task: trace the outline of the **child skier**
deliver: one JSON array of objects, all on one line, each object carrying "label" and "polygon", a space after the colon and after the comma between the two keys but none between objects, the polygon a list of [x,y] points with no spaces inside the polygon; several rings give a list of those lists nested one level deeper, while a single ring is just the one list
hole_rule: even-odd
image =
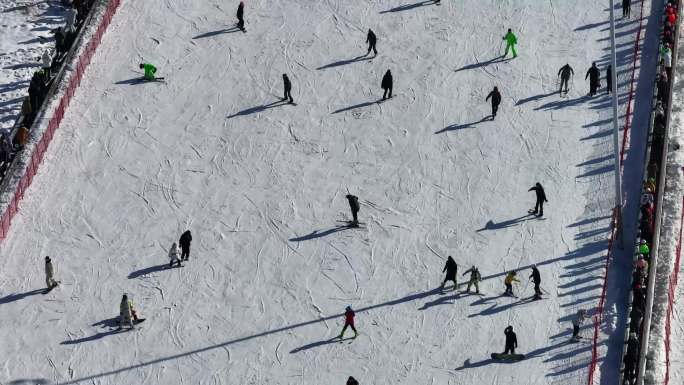
[{"label": "child skier", "polygon": [[48,291],[52,289],[58,285],[57,281],[54,278],[54,269],[53,265],[49,256],[45,256],[45,267],[46,281],[47,289]]},{"label": "child skier", "polygon": [[579,309],[577,313],[573,319],[572,318],[573,330],[573,334],[571,338],[571,342],[576,342],[580,340],[581,337],[579,335],[580,328],[586,318],[586,310],[582,309]]},{"label": "child skier", "polygon": [[515,46],[517,43],[517,38],[513,33],[511,29],[509,28],[507,34],[503,37],[505,38],[502,39],[506,41],[506,46],[505,51],[503,57],[506,57],[510,49],[513,55],[513,59],[517,57],[517,52],[516,54]]},{"label": "child skier", "polygon": [[468,293],[470,293],[471,284],[475,286],[476,294],[479,294],[479,286],[478,284],[481,280],[481,276],[479,270],[473,265],[470,269],[466,270],[462,275],[464,276],[469,273],[470,273],[470,277],[468,283],[466,291]]},{"label": "child skier", "polygon": [[139,68],[144,70],[144,76],[145,80],[152,81],[156,80],[155,74],[156,75],[157,68],[151,64],[145,63],[140,63]]},{"label": "child skier", "polygon": [[237,26],[242,32],[246,32],[245,28],[244,27],[244,2],[240,1],[236,15],[238,20]]},{"label": "child skier", "polygon": [[354,338],[358,337],[358,333],[355,327],[354,322],[355,312],[352,310],[351,306],[347,306],[345,310],[345,322],[342,330],[338,338],[342,339],[347,327],[351,327],[354,333]]},{"label": "child skier", "polygon": [[539,271],[536,266],[537,265],[533,265],[532,268],[532,272],[530,276],[529,275],[529,279],[533,281],[535,285],[534,290],[535,290],[535,294],[533,298],[535,300],[541,299],[542,292],[541,291],[540,287],[541,279]]},{"label": "child skier", "polygon": [[443,290],[445,285],[447,281],[453,281],[454,285],[453,290],[457,290],[457,271],[458,267],[456,263],[451,256],[449,256],[443,269],[443,272],[446,272],[446,275],[440,289]]},{"label": "child skier", "polygon": [[510,271],[506,276],[504,281],[506,288],[504,295],[507,295],[514,296],[513,292],[512,283],[515,282],[520,283],[520,282],[516,277],[517,274],[516,271]]},{"label": "child skier", "polygon": [[128,299],[127,294],[124,293],[121,300],[120,307],[120,315],[119,328],[121,329],[124,324],[128,324],[131,329],[135,329],[134,322],[138,320],[137,314],[133,308],[133,304],[131,300]]},{"label": "child skier", "polygon": [[170,260],[170,264],[169,266],[170,268],[174,266],[174,262],[175,263],[180,267],[181,267],[181,260],[179,259],[180,253],[180,251],[175,242],[174,242],[171,247],[168,255]]},{"label": "child skier", "polygon": [[347,193],[346,198],[347,199],[349,204],[353,219],[351,223],[352,228],[353,227],[357,227],[359,226],[358,217],[358,213],[360,209],[359,203],[358,201],[358,197],[355,196]]}]

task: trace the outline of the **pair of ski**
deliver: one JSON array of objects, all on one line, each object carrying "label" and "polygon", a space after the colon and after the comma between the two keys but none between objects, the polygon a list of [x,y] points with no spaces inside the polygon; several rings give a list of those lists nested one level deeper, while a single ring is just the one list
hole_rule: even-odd
[{"label": "pair of ski", "polygon": [[61,281],[56,281],[56,284],[53,286],[45,289],[42,293],[44,295],[49,293],[55,288],[61,284]]}]

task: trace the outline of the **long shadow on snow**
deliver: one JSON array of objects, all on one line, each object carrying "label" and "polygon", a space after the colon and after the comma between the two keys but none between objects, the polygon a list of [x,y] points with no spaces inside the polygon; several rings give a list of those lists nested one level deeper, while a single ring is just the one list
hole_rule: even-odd
[{"label": "long shadow on snow", "polygon": [[232,115],[227,116],[227,120],[238,116],[244,116],[264,111],[268,109],[288,105],[287,101],[282,100],[278,100],[271,103],[258,106],[246,109],[238,112]]},{"label": "long shadow on snow", "polygon": [[431,307],[439,305],[447,304],[451,304],[454,302],[448,302],[450,301],[459,299],[462,295],[462,293],[458,292],[452,295],[440,297],[433,301],[427,302],[420,308],[417,310],[425,310]]},{"label": "long shadow on snow", "polygon": [[303,241],[310,240],[322,237],[338,232],[354,228],[349,225],[343,225],[339,226],[336,226],[327,230],[320,232],[317,229],[309,234],[289,239],[289,241],[294,242],[299,242]]},{"label": "long shadow on snow", "polygon": [[469,314],[467,318],[472,318],[480,316],[486,316],[493,315],[512,308],[518,306],[533,303],[531,297],[527,298],[522,298],[509,303],[504,305],[498,306],[498,304],[493,304],[478,313]]},{"label": "long shadow on snow", "polygon": [[602,25],[609,23],[609,21],[601,21],[603,22],[592,23],[581,26],[574,29],[574,31],[581,31],[590,29],[594,28],[599,27]]},{"label": "long shadow on snow", "polygon": [[478,232],[489,230],[496,230],[514,226],[515,225],[526,220],[533,218],[532,214],[527,214],[516,218],[497,223],[492,220],[488,221],[483,228],[476,230]]},{"label": "long shadow on snow", "polygon": [[[110,335],[116,334],[125,331],[121,329],[114,329],[106,331],[102,332],[99,332],[91,336],[81,338],[73,340],[69,340],[61,342],[62,345],[66,345],[81,344],[79,343],[94,341]],[[119,326],[118,321],[119,317],[115,317],[96,322],[91,326],[99,326],[106,327],[115,328]]]},{"label": "long shadow on snow", "polygon": [[476,368],[485,366],[496,363],[501,364],[513,364],[516,362],[512,361],[498,360],[494,360],[490,358],[480,361],[472,363],[470,358],[465,360],[462,366],[454,369],[454,370],[459,371],[467,369]]},{"label": "long shadow on snow", "polygon": [[555,101],[550,102],[542,105],[535,108],[535,110],[556,110],[561,109],[567,107],[578,105],[585,102],[589,99],[589,95],[585,95],[574,99],[563,99]]},{"label": "long shadow on snow", "polygon": [[387,10],[379,12],[381,14],[397,12],[405,11],[428,5],[435,4],[435,0],[425,0],[417,3],[411,4],[407,4],[403,5]]},{"label": "long shadow on snow", "polygon": [[136,77],[119,81],[114,83],[114,84],[119,85],[132,85],[143,84],[147,83],[144,77],[142,76],[138,76]]},{"label": "long shadow on snow", "polygon": [[162,271],[168,269],[169,269],[169,264],[163,264],[161,265],[153,266],[145,268],[132,272],[128,275],[128,279],[133,279],[149,274]]},{"label": "long shadow on snow", "polygon": [[342,60],[325,65],[317,68],[317,70],[321,70],[347,65],[352,63],[366,61],[371,60],[375,57],[369,57],[366,55],[361,55],[363,56],[358,56],[354,58]]},{"label": "long shadow on snow", "polygon": [[13,302],[21,300],[27,297],[39,294],[41,294],[46,290],[44,289],[38,289],[27,292],[15,294],[11,294],[4,297],[0,298],[0,304],[4,304]]},{"label": "long shadow on snow", "polygon": [[558,91],[554,91],[544,94],[540,94],[532,96],[527,98],[521,99],[516,102],[516,105],[519,105],[527,103],[531,101],[539,100],[540,99],[554,95],[558,94]]},{"label": "long shadow on snow", "polygon": [[591,140],[595,139],[599,139],[610,135],[613,133],[613,130],[603,130],[605,131],[600,131],[585,137],[580,138],[581,141]]},{"label": "long shadow on snow", "polygon": [[457,125],[451,125],[444,128],[440,130],[435,132],[435,134],[439,134],[445,132],[458,130],[473,127],[478,124],[485,121],[490,120],[491,115],[489,116],[484,117],[478,121],[470,123],[463,124]]},{"label": "long shadow on snow", "polygon": [[367,107],[380,102],[380,100],[375,100],[377,101],[372,101],[360,103],[358,104],[333,111],[331,114],[335,114],[348,111],[359,108]]},{"label": "long shadow on snow", "polygon": [[199,39],[206,38],[219,35],[222,34],[234,33],[235,32],[240,31],[240,29],[236,27],[232,27],[232,28],[223,29],[209,32],[195,36],[191,39]]},{"label": "long shadow on snow", "polygon": [[290,354],[298,353],[298,352],[318,347],[330,344],[336,343],[340,343],[344,341],[353,339],[353,337],[348,337],[340,340],[337,336],[332,338],[315,342],[296,348],[290,351]]},{"label": "long shadow on snow", "polygon": [[500,62],[504,62],[512,59],[507,59],[502,55],[483,62],[478,62],[464,66],[453,71],[455,72],[459,72],[460,71],[474,69],[487,66],[493,64]]}]

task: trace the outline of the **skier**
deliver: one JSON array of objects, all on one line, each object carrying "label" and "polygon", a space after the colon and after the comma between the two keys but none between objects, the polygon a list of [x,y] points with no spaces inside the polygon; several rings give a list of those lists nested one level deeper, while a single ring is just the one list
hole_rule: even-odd
[{"label": "skier", "polygon": [[513,330],[513,327],[509,325],[505,330],[504,333],[506,338],[505,341],[505,350],[503,354],[515,354],[515,350],[517,347],[517,338],[516,334]]},{"label": "skier", "polygon": [[144,76],[145,80],[152,81],[156,80],[155,74],[156,75],[157,68],[151,64],[143,63],[139,64],[139,68],[144,70]]},{"label": "skier", "polygon": [[502,39],[506,41],[506,46],[505,51],[502,57],[506,57],[510,49],[513,55],[513,59],[517,57],[517,52],[516,54],[515,46],[517,43],[517,38],[513,33],[511,29],[509,27],[507,34]]},{"label": "skier", "polygon": [[359,226],[358,217],[358,213],[360,209],[359,203],[358,201],[358,197],[347,193],[346,198],[348,201],[352,215],[353,219],[351,222],[351,226],[353,227],[357,227]]},{"label": "skier", "polygon": [[504,282],[506,289],[503,295],[507,295],[514,296],[512,284],[515,282],[520,283],[520,281],[516,278],[517,274],[516,271],[510,271],[506,276]]},{"label": "skier", "polygon": [[446,272],[446,275],[440,289],[443,290],[447,281],[453,281],[454,285],[453,290],[457,290],[457,271],[458,267],[456,263],[451,256],[449,256],[443,269],[443,272]]},{"label": "skier", "polygon": [[530,276],[529,275],[529,279],[533,281],[535,286],[534,288],[535,292],[535,294],[533,298],[535,300],[541,299],[542,292],[541,291],[540,287],[541,279],[539,271],[536,266],[537,265],[533,265],[532,268],[532,272]]},{"label": "skier", "polygon": [[580,328],[586,318],[586,310],[584,309],[579,309],[576,314],[574,318],[573,316],[572,322],[573,326],[573,333],[571,339],[572,342],[576,342],[579,341],[581,337],[579,335]]},{"label": "skier", "polygon": [[498,110],[498,107],[501,101],[501,95],[496,86],[495,86],[492,91],[488,94],[485,100],[486,101],[490,99],[491,97],[492,119],[493,121],[496,116],[496,114]]},{"label": "skier", "polygon": [[284,97],[281,99],[284,101],[289,99],[289,103],[291,104],[293,103],[293,99],[291,95],[292,84],[291,83],[287,75],[283,74],[284,93]]},{"label": "skier", "polygon": [[606,70],[606,84],[607,82],[606,94],[608,94],[612,93],[612,65],[608,65],[607,69]]},{"label": "skier", "polygon": [[635,377],[635,372],[639,355],[639,342],[636,333],[630,333],[628,342],[627,343],[627,351],[624,358],[625,369],[624,372],[624,378],[625,382],[632,384]]},{"label": "skier", "polygon": [[52,289],[58,285],[58,283],[54,278],[54,267],[49,256],[45,256],[45,268],[46,280],[47,290],[51,290]]},{"label": "skier", "polygon": [[622,7],[623,17],[630,18],[631,8],[631,0],[622,0]]},{"label": "skier", "polygon": [[567,94],[569,89],[568,86],[568,82],[571,76],[574,76],[574,71],[570,65],[566,63],[566,65],[565,65],[559,69],[558,75],[560,78],[560,85],[559,94],[563,94],[563,85],[565,85],[565,93]]},{"label": "skier", "polygon": [[358,381],[353,377],[351,376],[347,379],[346,385],[359,385]]},{"label": "skier", "polygon": [[237,17],[238,21],[237,26],[242,32],[246,32],[245,28],[244,27],[244,2],[240,1],[237,12]]},{"label": "skier", "polygon": [[374,54],[376,57],[378,53],[376,47],[377,38],[373,31],[370,28],[368,31],[366,43],[368,43],[368,50],[366,55],[370,54],[371,50],[373,50]]},{"label": "skier", "polygon": [[133,308],[133,304],[131,300],[129,300],[126,293],[124,293],[121,300],[120,307],[120,315],[119,328],[121,329],[124,324],[128,324],[131,329],[135,329],[134,322],[138,320],[137,314]]},{"label": "skier", "polygon": [[355,313],[352,309],[351,306],[347,306],[345,310],[345,322],[341,333],[340,334],[338,338],[342,339],[347,327],[351,327],[351,328],[354,333],[354,338],[358,337],[358,333],[354,325],[354,321]]},{"label": "skier", "polygon": [[388,92],[389,92],[389,98],[391,98],[392,97],[393,79],[390,69],[389,71],[389,68],[383,77],[381,83],[381,87],[384,91],[383,97],[382,100],[386,100]]},{"label": "skier", "polygon": [[476,294],[479,294],[479,283],[481,280],[481,276],[479,270],[473,265],[470,269],[466,270],[462,275],[466,275],[466,274],[470,273],[470,277],[468,283],[466,291],[468,293],[470,293],[470,289],[471,285],[475,285]]},{"label": "skier", "polygon": [[535,191],[536,195],[536,200],[535,207],[533,211],[531,209],[530,214],[536,215],[539,212],[538,216],[541,217],[543,216],[543,203],[548,201],[545,194],[544,190],[541,184],[538,182],[532,187],[527,191]]},{"label": "skier", "polygon": [[186,230],[181,236],[178,243],[181,249],[181,260],[185,261],[189,260],[190,252],[190,247],[192,239],[192,236],[190,230]]},{"label": "skier", "polygon": [[41,58],[42,62],[42,66],[41,67],[43,70],[47,79],[49,80],[51,76],[52,58],[49,49],[46,49],[43,53],[43,54]]},{"label": "skier", "polygon": [[600,86],[600,72],[595,63],[593,61],[592,65],[585,75],[585,81],[588,77],[590,81],[590,90],[589,95],[594,96],[597,90]]},{"label": "skier", "polygon": [[179,258],[180,252],[178,248],[176,243],[174,242],[171,247],[168,255],[170,260],[170,264],[169,266],[170,268],[174,266],[174,262],[175,263],[179,266],[177,267],[181,267],[181,261]]}]

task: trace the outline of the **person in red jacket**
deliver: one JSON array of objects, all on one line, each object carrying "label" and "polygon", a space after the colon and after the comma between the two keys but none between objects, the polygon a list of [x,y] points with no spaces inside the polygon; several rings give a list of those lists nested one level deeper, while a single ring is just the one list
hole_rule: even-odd
[{"label": "person in red jacket", "polygon": [[355,327],[354,322],[355,312],[352,310],[351,306],[347,306],[345,312],[345,323],[343,327],[342,331],[339,336],[340,339],[342,339],[347,327],[351,327],[351,328],[354,333],[354,338],[358,337],[358,333]]}]

